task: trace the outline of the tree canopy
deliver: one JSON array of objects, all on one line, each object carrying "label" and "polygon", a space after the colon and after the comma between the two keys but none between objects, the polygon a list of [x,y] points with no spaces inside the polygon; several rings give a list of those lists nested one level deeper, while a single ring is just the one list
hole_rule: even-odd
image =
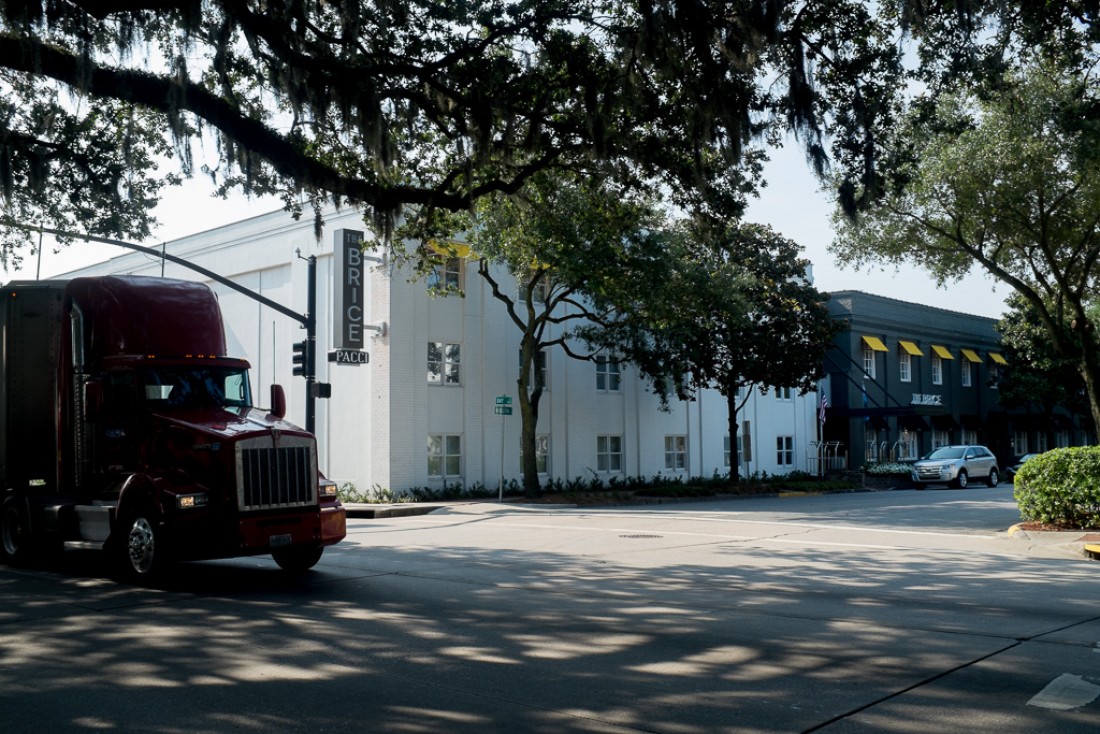
[{"label": "tree canopy", "polygon": [[472,214],[459,214],[444,218],[452,232],[442,232],[443,220],[411,219],[401,230],[401,234],[420,241],[430,240],[432,249],[446,259],[460,254],[477,259],[478,274],[485,280],[494,299],[501,304],[519,336],[517,398],[521,422],[521,457],[524,492],[533,497],[540,489],[535,447],[540,406],[552,353],[579,359],[597,358],[572,337],[582,327],[600,330],[638,315],[633,312],[637,294],[648,292],[666,271],[670,255],[665,249],[662,231],[664,217],[651,199],[612,185],[608,179],[585,176],[570,177],[543,172],[533,176],[515,196],[497,194],[479,199]]},{"label": "tree canopy", "polygon": [[1088,390],[1094,424],[1100,426],[1100,347],[1089,312],[1100,273],[1100,119],[1095,112],[1100,101],[1100,86],[1091,69],[1039,61],[1004,75],[999,88],[963,90],[940,98],[932,117],[918,109],[896,135],[900,146],[908,146],[914,154],[905,170],[906,185],[892,191],[855,220],[837,216],[838,234],[833,250],[848,262],[911,262],[927,269],[940,282],[965,280],[975,264],[1021,295],[1046,330],[1056,355],[1073,360]]},{"label": "tree canopy", "polygon": [[[755,172],[747,148],[778,129],[796,130],[818,170],[825,170],[828,139],[836,141],[837,158],[858,181],[872,174],[874,134],[888,124],[899,71],[893,15],[875,16],[861,0],[471,0],[467,2],[408,0],[321,1],[171,0],[86,2],[82,0],[29,0],[0,4],[0,189],[9,222],[42,222],[110,236],[142,235],[148,231],[151,202],[173,176],[204,168],[220,193],[238,189],[283,196],[293,209],[325,199],[364,207],[386,229],[407,204],[458,212],[489,193],[514,193],[540,169],[581,170],[595,163],[632,185],[659,185],[679,202],[736,215]],[[169,154],[179,169],[153,168]],[[18,245],[18,236],[8,231],[4,244]],[[118,166],[103,160],[113,150]]]},{"label": "tree canopy", "polygon": [[824,372],[824,358],[838,327],[824,307],[826,297],[809,282],[807,261],[799,257],[800,247],[763,225],[720,222],[700,217],[679,222],[667,239],[665,273],[637,295],[631,318],[597,329],[583,329],[583,337],[633,363],[649,379],[664,402],[672,396],[691,401],[697,390],[713,388],[727,399],[730,446],[737,444],[739,410],[751,389],[790,389],[802,394],[815,390]]}]

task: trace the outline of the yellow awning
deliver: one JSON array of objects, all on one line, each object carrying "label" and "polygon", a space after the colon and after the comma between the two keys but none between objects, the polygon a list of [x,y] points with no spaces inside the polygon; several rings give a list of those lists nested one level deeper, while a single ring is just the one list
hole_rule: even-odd
[{"label": "yellow awning", "polygon": [[942,346],[938,345],[931,345],[931,349],[934,351],[936,355],[943,359],[953,360],[954,358],[950,351],[946,348]]},{"label": "yellow awning", "polygon": [[996,363],[1002,365],[1007,365],[1007,361],[1000,353],[996,352],[989,352],[990,358]]},{"label": "yellow awning", "polygon": [[431,249],[438,254],[449,257],[458,257],[470,259],[477,259],[477,254],[472,252],[469,245],[453,241],[443,241],[431,240],[427,243]]},{"label": "yellow awning", "polygon": [[919,348],[914,342],[903,340],[899,340],[899,344],[904,351],[910,355],[915,356],[924,356],[923,352]]},{"label": "yellow awning", "polygon": [[863,335],[862,338],[865,343],[874,351],[888,352],[889,351],[882,341],[878,338],[873,336]]},{"label": "yellow awning", "polygon": [[971,349],[961,348],[960,350],[963,355],[969,362],[974,363],[981,363],[983,361],[977,353]]}]

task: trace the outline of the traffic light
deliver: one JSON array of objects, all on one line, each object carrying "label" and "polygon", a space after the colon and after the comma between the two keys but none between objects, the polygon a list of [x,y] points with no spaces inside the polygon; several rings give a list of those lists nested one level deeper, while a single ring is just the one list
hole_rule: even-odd
[{"label": "traffic light", "polygon": [[293,352],[292,360],[294,365],[292,373],[296,376],[306,376],[309,362],[308,357],[309,344],[308,339],[292,344]]}]

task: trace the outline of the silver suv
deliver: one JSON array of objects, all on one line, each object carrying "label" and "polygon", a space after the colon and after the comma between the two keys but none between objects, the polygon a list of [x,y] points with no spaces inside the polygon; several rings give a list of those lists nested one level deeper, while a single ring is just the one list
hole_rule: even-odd
[{"label": "silver suv", "polygon": [[999,481],[999,472],[995,456],[988,448],[978,445],[940,446],[912,465],[911,478],[917,486],[938,483],[943,483],[965,489],[971,479],[984,478],[989,487],[995,487]]}]

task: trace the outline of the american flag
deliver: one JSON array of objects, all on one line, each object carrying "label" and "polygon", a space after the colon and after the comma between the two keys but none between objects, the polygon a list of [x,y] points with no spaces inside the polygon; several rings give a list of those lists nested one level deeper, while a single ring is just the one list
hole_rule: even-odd
[{"label": "american flag", "polygon": [[821,397],[819,411],[819,423],[824,424],[826,420],[826,410],[828,403],[826,396],[822,393]]}]

